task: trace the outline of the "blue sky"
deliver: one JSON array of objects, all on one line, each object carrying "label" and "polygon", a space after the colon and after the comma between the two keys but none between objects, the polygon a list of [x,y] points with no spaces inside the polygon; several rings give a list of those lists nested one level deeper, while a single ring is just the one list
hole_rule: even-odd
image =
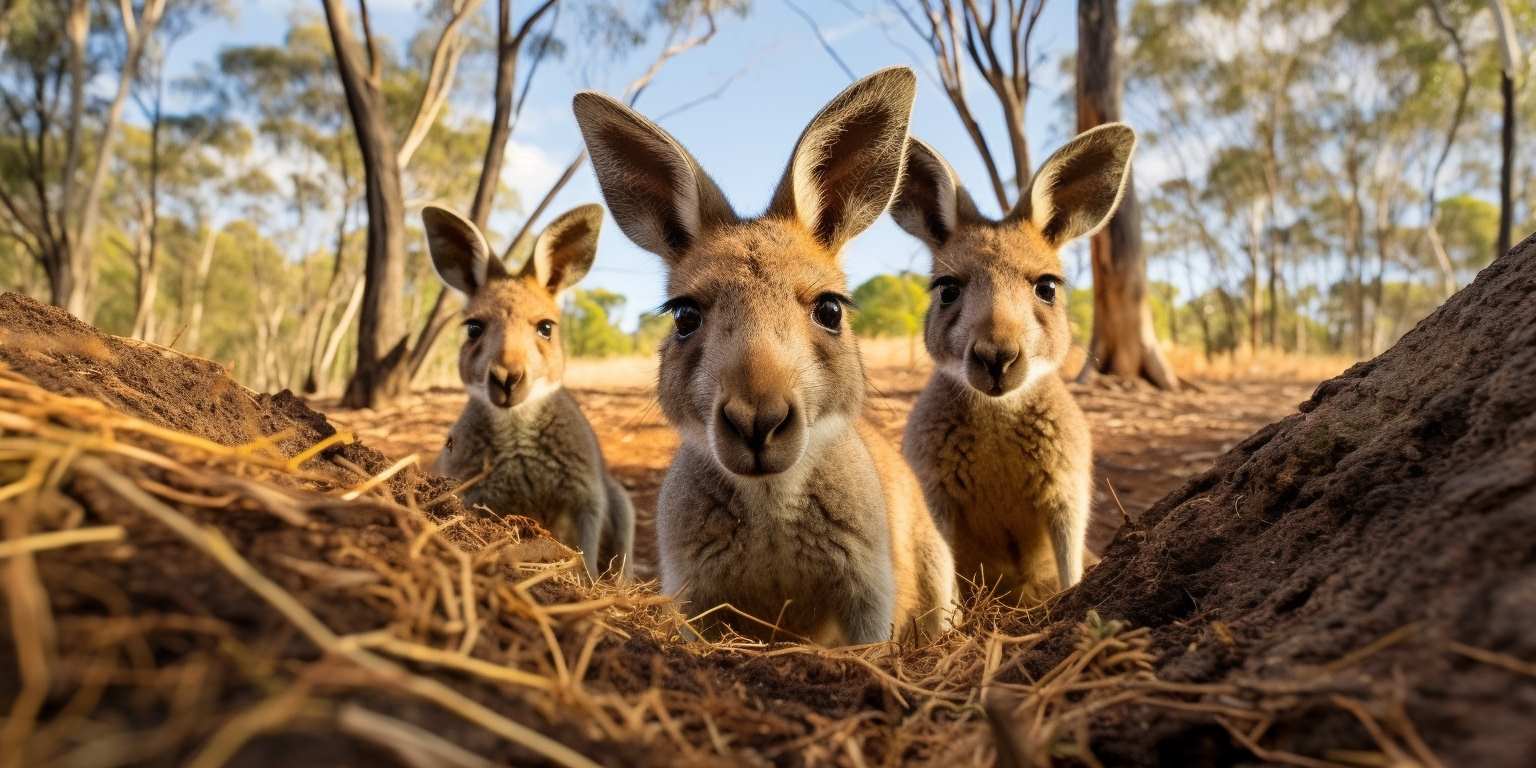
[{"label": "blue sky", "polygon": [[[727,13],[715,41],[672,60],[636,106],[653,117],[715,90],[725,79],[737,76],[721,96],[662,121],[721,185],[740,213],[761,211],[782,171],[795,138],[813,114],[850,81],[818,43],[807,24],[782,0],[756,0],[752,14],[743,20]],[[860,75],[891,65],[918,65],[921,81],[911,131],[937,147],[973,189],[984,209],[992,208],[980,160],[931,73],[925,45],[882,0],[795,0],[820,26],[847,65]],[[505,180],[532,204],[581,146],[569,106],[571,94],[582,87],[617,92],[653,60],[660,35],[652,44],[619,60],[579,49],[580,42],[569,38],[575,22],[570,13],[560,23],[573,50],[564,60],[544,65],[509,150]],[[1041,59],[1026,122],[1034,161],[1038,162],[1073,132],[1072,118],[1060,105],[1074,85],[1059,63],[1076,47],[1074,3],[1049,1],[1035,36],[1035,52]],[[189,71],[226,46],[281,42],[293,11],[318,12],[319,3],[302,0],[246,0],[233,18],[207,24],[173,49],[172,71]],[[628,296],[624,324],[631,328],[638,313],[663,301],[659,259],[629,243],[610,218],[605,224],[596,266],[583,285],[613,289]],[[852,286],[877,273],[906,269],[927,270],[927,254],[886,217],[845,249],[844,262]],[[371,0],[377,32],[402,45],[421,24],[420,4],[414,0]],[[455,111],[490,117],[492,83],[488,74],[468,70],[460,79],[453,98]],[[602,199],[589,169],[585,166],[554,203],[546,219],[573,206]],[[972,105],[995,147],[1003,146],[1001,119],[983,82],[972,84]],[[499,248],[521,224],[520,215],[493,219],[488,237]],[[1088,280],[1081,246],[1066,253],[1069,275],[1080,284]],[[458,196],[440,202],[467,209],[475,179],[467,177]],[[533,3],[525,1],[513,5],[519,16]]]}]

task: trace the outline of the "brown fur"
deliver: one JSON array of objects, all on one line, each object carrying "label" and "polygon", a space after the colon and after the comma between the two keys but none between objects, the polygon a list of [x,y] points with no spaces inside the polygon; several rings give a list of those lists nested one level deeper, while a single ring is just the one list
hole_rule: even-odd
[{"label": "brown fur", "polygon": [[[900,68],[871,75],[838,96],[806,127],[767,213],[753,220],[739,218],[695,160],[666,132],[612,99],[585,92],[573,104],[606,198],[625,234],[667,261],[670,303],[678,314],[678,330],[662,345],[658,391],[662,409],[684,438],[660,493],[657,522],[663,589],[697,613],[725,603],[795,634],[828,644],[860,643],[936,634],[949,624],[955,604],[953,559],[923,506],[920,487],[895,451],[864,425],[865,379],[857,343],[840,310],[834,324],[821,324],[828,301],[842,307],[847,282],[837,259],[841,246],[877,218],[893,197],[899,177],[916,77]],[[762,625],[717,611],[713,617],[748,635],[772,636]],[[698,328],[684,336],[688,312],[697,312]]]},{"label": "brown fur", "polygon": [[912,410],[902,447],[923,485],[929,506],[953,548],[961,579],[1034,603],[1077,582],[1082,573],[1085,535],[1091,504],[1091,438],[1086,420],[1057,373],[1071,345],[1064,286],[1047,302],[1063,271],[1058,250],[1066,242],[1099,229],[1113,213],[1124,187],[1135,134],[1118,123],[1084,133],[1045,162],[1018,208],[1000,221],[982,216],[939,154],[915,139],[909,144],[908,174],[892,215],[900,226],[929,245],[933,258],[934,293],[925,328],[925,343],[936,369]]},{"label": "brown fur", "polygon": [[471,398],[438,457],[437,471],[464,480],[489,469],[488,475],[463,493],[466,504],[481,504],[501,514],[518,514],[540,521],[561,541],[582,550],[590,574],[611,571],[620,576],[632,554],[634,513],[625,490],[608,473],[596,435],[573,398],[562,387],[564,360],[559,333],[559,294],[586,274],[594,258],[602,207],[589,204],[557,217],[533,243],[522,271],[509,275],[491,253],[477,227],[445,209],[427,208],[423,213],[434,264],[446,284],[468,295],[464,324],[482,327],[477,338],[467,334],[460,351],[459,370]]}]

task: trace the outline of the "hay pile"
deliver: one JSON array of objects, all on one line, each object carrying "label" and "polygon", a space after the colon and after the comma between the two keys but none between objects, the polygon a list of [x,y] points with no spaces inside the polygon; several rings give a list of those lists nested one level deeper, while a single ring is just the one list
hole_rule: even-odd
[{"label": "hay pile", "polygon": [[[1298,765],[1438,765],[1436,754],[1481,755],[1481,764],[1520,764],[1531,737],[1440,715],[1424,702],[1421,683],[1448,669],[1477,677],[1475,695],[1439,688],[1444,707],[1521,714],[1536,700],[1536,669],[1511,654],[1504,636],[1445,638],[1443,611],[1414,624],[1379,611],[1366,623],[1346,604],[1307,617],[1306,632],[1354,644],[1306,643],[1281,622],[1267,635],[1243,623],[1266,599],[1251,590],[1308,561],[1307,541],[1323,552],[1339,548],[1338,529],[1290,538],[1245,582],[1234,559],[1275,543],[1268,530],[1317,499],[1304,492],[1266,501],[1264,527],[1209,507],[1264,475],[1263,451],[1308,426],[1286,421],[1239,448],[1121,537],[1082,587],[1049,609],[1028,615],[982,600],[968,612],[965,626],[931,646],[823,650],[793,644],[685,643],[683,618],[648,585],[586,584],[578,558],[525,519],[502,519],[460,506],[449,483],[360,446],[291,396],[248,393],[210,362],[96,332],[57,310],[10,294],[0,297],[0,556],[6,611],[0,631],[0,759],[10,765],[241,764],[471,766],[531,762],[567,765],[788,764],[1222,764],[1251,760]],[[1197,556],[1175,550],[1199,539],[1220,544]],[[1325,384],[1313,402],[1314,415],[1337,395]],[[1175,590],[1188,590],[1197,608],[1171,604]],[[1533,268],[1530,245],[1519,267],[1528,287]],[[1530,629],[1530,613],[1505,624]],[[1432,656],[1440,666],[1403,668]]]}]

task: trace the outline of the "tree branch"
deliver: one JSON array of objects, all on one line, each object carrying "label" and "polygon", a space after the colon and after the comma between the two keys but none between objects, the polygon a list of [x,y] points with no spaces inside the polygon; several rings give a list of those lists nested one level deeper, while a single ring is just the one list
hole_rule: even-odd
[{"label": "tree branch", "polygon": [[[367,6],[367,0],[358,0],[359,11],[368,61],[368,72],[367,79],[371,87],[377,90],[382,86],[382,59],[378,52],[375,37],[372,30],[371,15]],[[350,27],[347,31],[348,37],[352,35]],[[344,8],[340,18],[345,19]]]},{"label": "tree branch", "polygon": [[467,45],[462,41],[461,28],[468,17],[477,9],[483,0],[460,0],[435,45],[424,88],[408,129],[397,153],[397,165],[404,169],[435,123],[452,89],[458,64]]},{"label": "tree branch", "polygon": [[804,20],[811,30],[823,49],[852,82],[857,79],[854,73],[833,47],[823,33],[819,25],[813,17],[802,9],[792,0],[784,0],[785,4],[797,15]]}]

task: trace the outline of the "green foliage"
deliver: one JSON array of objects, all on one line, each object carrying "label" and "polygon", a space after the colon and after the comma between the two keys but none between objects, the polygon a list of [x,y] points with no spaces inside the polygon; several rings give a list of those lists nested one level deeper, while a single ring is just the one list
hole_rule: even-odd
[{"label": "green foliage", "polygon": [[1092,315],[1093,307],[1092,292],[1090,288],[1082,287],[1071,287],[1068,294],[1067,307],[1071,333],[1073,342],[1078,345],[1086,348],[1090,340],[1092,329]]},{"label": "green foliage", "polygon": [[632,341],[611,318],[621,313],[626,300],[621,294],[603,289],[574,289],[567,297],[561,323],[564,345],[568,354],[577,357],[605,357],[630,353],[634,347]]},{"label": "green foliage", "polygon": [[876,275],[854,289],[853,298],[858,307],[852,318],[851,324],[854,332],[861,336],[873,337],[890,336],[906,337],[920,334],[930,300],[927,283],[921,276],[910,273]]},{"label": "green foliage", "polygon": [[640,315],[638,328],[633,337],[635,350],[638,354],[647,355],[654,354],[667,337],[673,333],[673,321],[671,317],[665,314],[648,312]]},{"label": "green foliage", "polygon": [[1451,255],[1456,265],[1462,269],[1475,270],[1487,265],[1492,258],[1496,247],[1499,212],[1497,204],[1469,195],[1459,195],[1439,202],[1439,229],[1446,249]]},{"label": "green foliage", "polygon": [[[1193,297],[1177,311],[1149,285],[1149,298],[1158,330],[1185,342],[1192,327],[1208,351],[1251,345],[1372,354],[1423,314],[1425,294],[1439,296],[1448,281],[1464,284],[1493,254],[1496,224],[1497,121],[1483,117],[1498,112],[1497,55],[1482,0],[1347,2],[1343,0],[1137,0],[1128,23],[1128,113],[1146,116],[1137,126],[1146,142],[1138,153],[1169,160],[1160,183],[1140,190],[1147,257],[1189,277],[1178,286]],[[1446,275],[1427,228],[1433,199],[1439,199],[1436,221],[1454,272]],[[1463,85],[1470,87],[1452,148],[1445,148]],[[1536,2],[1517,0],[1509,5],[1516,19],[1536,19]],[[1466,78],[1458,64],[1458,50],[1465,50]]]}]

